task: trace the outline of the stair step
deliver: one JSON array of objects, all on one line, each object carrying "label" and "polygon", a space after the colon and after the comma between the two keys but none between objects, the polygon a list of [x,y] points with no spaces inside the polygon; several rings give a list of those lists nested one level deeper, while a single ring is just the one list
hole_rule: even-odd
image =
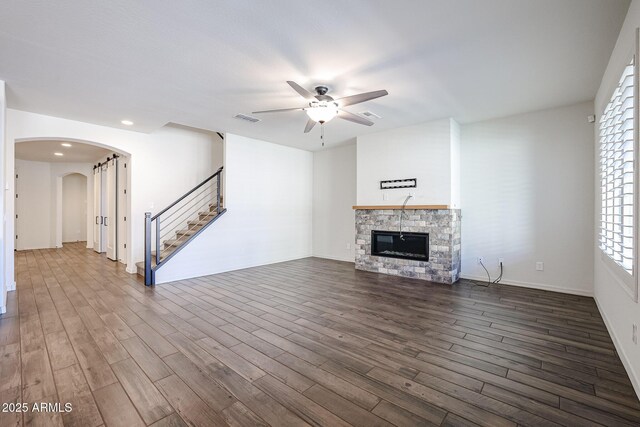
[{"label": "stair step", "polygon": [[184,229],[176,231],[176,235],[178,239],[179,238],[185,236],[191,236],[196,233],[196,232],[202,228],[202,226],[196,226],[185,229]]},{"label": "stair step", "polygon": [[199,212],[199,214],[198,215],[200,220],[210,220],[214,218],[214,217],[218,215],[217,212]]},{"label": "stair step", "polygon": [[[164,260],[167,256],[171,254],[175,248],[173,247],[170,249],[164,249],[166,248],[161,249],[161,252],[160,257],[161,257],[160,261]],[[152,257],[152,264],[155,265],[156,255],[156,251],[152,251],[151,255]]]},{"label": "stair step", "polygon": [[[165,259],[169,255],[177,248],[173,245],[172,247],[161,250],[161,261]],[[144,261],[136,262],[137,270],[137,274],[144,277]],[[156,266],[156,251],[152,251],[151,256],[151,266],[154,267]]]},{"label": "stair step", "polygon": [[163,241],[164,248],[166,249],[179,247],[183,242],[187,240],[187,236],[183,237],[177,238]]},{"label": "stair step", "polygon": [[137,274],[143,277],[144,277],[145,274],[144,269],[144,262],[137,262],[136,264],[137,270]]},{"label": "stair step", "polygon": [[[138,262],[135,264],[137,268],[137,274],[143,277],[144,277],[145,273],[145,270],[144,261],[140,261],[142,262]],[[155,267],[155,257],[153,257],[152,260],[152,267]]]},{"label": "stair step", "polygon": [[200,212],[198,215],[198,219],[206,221],[205,222],[205,223],[210,221],[218,215],[216,212],[207,213],[205,212]]},{"label": "stair step", "polygon": [[198,213],[198,217],[188,221],[187,223],[189,227],[194,226],[196,226],[205,225],[219,214],[215,211],[213,212],[200,212]]}]

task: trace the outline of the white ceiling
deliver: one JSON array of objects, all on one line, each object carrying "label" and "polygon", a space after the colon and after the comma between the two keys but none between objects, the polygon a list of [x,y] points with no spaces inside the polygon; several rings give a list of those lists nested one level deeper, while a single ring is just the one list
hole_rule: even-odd
[{"label": "white ceiling", "polygon": [[391,95],[346,109],[354,113],[370,110],[383,117],[371,128],[336,119],[325,126],[326,145],[341,143],[362,134],[450,116],[463,123],[563,105],[593,99],[630,1],[626,0],[341,0],[308,1],[290,0],[191,0],[187,1],[115,0],[107,2],[30,0],[3,2],[0,14],[0,78],[7,82],[9,107],[121,128],[120,119],[134,120],[133,130],[147,132],[172,122],[209,130],[235,133],[312,150],[319,148],[319,125],[308,135],[302,133],[307,118],[303,112],[262,115],[262,122],[252,124],[233,119],[232,115],[265,109],[301,106],[305,103],[284,81],[293,80],[310,89],[318,83],[329,84],[335,97],[385,88]]},{"label": "white ceiling", "polygon": [[[113,153],[113,151],[87,144],[80,143],[72,141],[48,140],[33,140],[20,142],[15,145],[15,155],[16,159],[45,162],[64,162],[93,163]],[[71,147],[65,147],[60,144],[65,143],[71,144]],[[55,156],[56,152],[64,154],[62,156]]]}]

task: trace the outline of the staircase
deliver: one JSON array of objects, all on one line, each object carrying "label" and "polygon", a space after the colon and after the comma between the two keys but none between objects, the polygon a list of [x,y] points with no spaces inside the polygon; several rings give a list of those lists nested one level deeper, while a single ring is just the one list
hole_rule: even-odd
[{"label": "staircase", "polygon": [[177,253],[226,212],[223,206],[223,199],[221,195],[222,167],[212,175],[154,216],[149,212],[145,213],[145,261],[136,263],[138,274],[145,278],[145,286],[155,285],[155,272],[164,265]]}]

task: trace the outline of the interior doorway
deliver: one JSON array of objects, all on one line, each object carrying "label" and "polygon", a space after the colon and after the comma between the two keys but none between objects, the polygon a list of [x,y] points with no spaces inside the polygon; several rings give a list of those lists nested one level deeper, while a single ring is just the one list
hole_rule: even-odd
[{"label": "interior doorway", "polygon": [[72,173],[62,177],[62,225],[62,243],[83,242],[87,242],[87,177],[78,173]]}]

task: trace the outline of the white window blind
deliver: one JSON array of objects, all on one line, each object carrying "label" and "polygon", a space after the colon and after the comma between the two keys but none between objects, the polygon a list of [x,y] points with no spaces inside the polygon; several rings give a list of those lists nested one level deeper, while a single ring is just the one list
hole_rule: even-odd
[{"label": "white window blind", "polygon": [[600,121],[600,158],[601,210],[599,242],[601,250],[628,273],[633,276],[635,250],[634,243],[634,174],[635,143],[634,138],[634,60],[624,70],[618,85],[604,111]]}]

